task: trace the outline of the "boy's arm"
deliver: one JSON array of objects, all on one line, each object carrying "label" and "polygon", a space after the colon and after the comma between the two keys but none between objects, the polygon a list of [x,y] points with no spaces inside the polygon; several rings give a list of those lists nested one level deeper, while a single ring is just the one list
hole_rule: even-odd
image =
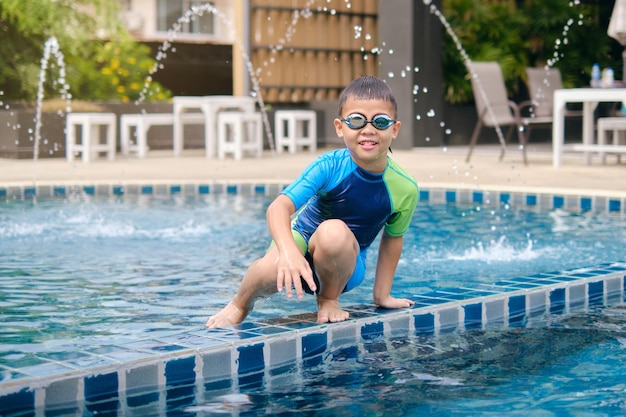
[{"label": "boy's arm", "polygon": [[384,308],[395,308],[412,307],[415,303],[411,300],[402,298],[395,298],[390,295],[395,272],[402,252],[403,244],[403,236],[393,237],[383,232],[381,239],[378,256],[373,292],[373,298],[374,304]]},{"label": "boy's arm", "polygon": [[277,269],[277,291],[281,292],[284,285],[288,297],[292,297],[292,285],[295,289],[298,298],[303,298],[303,293],[302,284],[300,278],[301,277],[306,281],[311,290],[315,291],[316,287],[312,274],[311,269],[300,248],[295,241],[292,234],[291,225],[291,217],[295,212],[295,206],[290,198],[281,194],[269,206],[266,213],[268,228],[278,250]]}]

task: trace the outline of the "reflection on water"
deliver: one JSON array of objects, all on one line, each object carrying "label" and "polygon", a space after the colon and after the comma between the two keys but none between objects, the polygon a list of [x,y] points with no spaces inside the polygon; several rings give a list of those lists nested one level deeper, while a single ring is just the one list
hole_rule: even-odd
[{"label": "reflection on water", "polygon": [[[192,416],[202,415],[277,416],[412,416],[431,415],[444,416],[489,415],[623,415],[626,406],[623,376],[626,371],[626,306],[622,305],[578,316],[550,317],[528,329],[481,330],[421,337],[404,335],[385,339],[378,336],[354,346],[353,341],[334,341],[328,352],[307,359],[305,366],[290,365],[276,372],[251,374],[239,377],[236,382],[229,380],[163,387],[151,394],[140,393],[154,399],[140,410],[146,415],[162,413],[165,405],[169,415]],[[98,412],[117,412],[117,401],[104,404],[87,405]],[[129,403],[140,394],[126,393]]]},{"label": "reflection on water", "polygon": [[[474,415],[486,413],[513,415],[543,410],[549,413],[594,411],[600,414],[624,411],[626,387],[623,382],[626,360],[624,341],[626,334],[626,308],[622,306],[582,316],[571,317],[528,329],[510,329],[499,331],[474,331],[426,337],[375,338],[358,347],[349,345],[332,349],[319,360],[319,364],[277,376],[240,388],[238,393],[248,395],[235,406],[251,415],[287,415],[291,413],[320,416],[379,415]],[[206,402],[187,410],[211,410],[219,404],[225,391],[206,392]]]}]

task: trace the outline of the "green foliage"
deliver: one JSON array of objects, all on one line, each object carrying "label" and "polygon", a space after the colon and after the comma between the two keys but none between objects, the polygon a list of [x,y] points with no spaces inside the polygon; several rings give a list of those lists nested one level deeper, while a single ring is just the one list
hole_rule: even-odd
[{"label": "green foliage", "polygon": [[[0,0],[0,87],[2,100],[33,101],[36,97],[44,46],[48,38],[55,37],[58,41],[60,50],[64,57],[66,76],[64,82],[69,85],[70,93],[74,99],[93,100],[117,100],[128,101],[137,99],[150,69],[154,64],[148,48],[132,41],[121,25],[117,15],[119,2],[107,0]],[[50,63],[46,79],[46,90],[44,95],[46,99],[58,97],[60,89],[55,83],[60,75],[54,61]],[[167,98],[171,95],[157,83],[152,82],[146,95],[147,99],[158,100]],[[100,41],[103,33],[110,41]]]},{"label": "green foliage", "polygon": [[[607,24],[599,17],[606,14],[611,5],[592,5],[564,0],[489,1],[479,0],[443,0],[443,12],[471,61],[497,61],[501,66],[510,96],[519,94],[526,77],[525,67],[542,67],[548,64],[560,69],[566,87],[584,86],[588,84],[591,66],[597,61],[602,67],[615,66],[616,62],[610,56],[612,39],[606,34]],[[443,69],[445,100],[450,103],[467,103],[473,100],[470,77],[460,54],[450,36],[445,36],[444,41]]]},{"label": "green foliage", "polygon": [[155,61],[149,57],[150,48],[144,45],[138,44],[128,38],[115,41],[99,42],[88,59],[68,60],[71,67],[76,69],[79,74],[85,74],[81,77],[77,77],[75,84],[72,84],[72,91],[80,97],[101,100],[117,99],[123,102],[137,101],[143,89],[147,89],[144,93],[146,100],[162,101],[171,97],[170,93],[159,84],[155,82],[146,83],[146,78]]},{"label": "green foliage", "polygon": [[609,16],[612,9],[612,2],[600,2],[596,5],[583,3],[575,4],[561,0],[534,0],[526,2],[520,12],[528,16],[529,23],[524,29],[525,35],[531,40],[529,52],[529,56],[533,66],[541,67],[547,64],[559,68],[566,87],[577,87],[588,86],[590,77],[591,68],[594,63],[599,63],[603,67],[614,67],[617,63],[611,57],[611,45],[616,42],[607,35],[608,19],[603,18]]}]

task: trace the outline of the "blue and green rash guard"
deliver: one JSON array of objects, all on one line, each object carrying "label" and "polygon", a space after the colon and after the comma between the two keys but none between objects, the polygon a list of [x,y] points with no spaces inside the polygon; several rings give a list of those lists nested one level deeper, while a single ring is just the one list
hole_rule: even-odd
[{"label": "blue and green rash guard", "polygon": [[419,198],[418,186],[415,179],[411,176],[392,159],[388,158],[386,168],[382,174],[371,173],[359,167],[353,160],[347,148],[324,153],[305,169],[295,182],[284,189],[282,193],[291,199],[296,208],[297,214],[293,221],[292,228],[300,234],[307,242],[322,221],[330,219],[339,219],[345,222],[356,238],[362,252],[369,247],[384,226],[385,233],[391,236],[401,236],[407,231]]}]

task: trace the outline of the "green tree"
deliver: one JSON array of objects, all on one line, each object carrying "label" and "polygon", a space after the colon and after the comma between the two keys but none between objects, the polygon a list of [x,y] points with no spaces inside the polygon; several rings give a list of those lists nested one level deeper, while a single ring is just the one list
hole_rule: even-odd
[{"label": "green tree", "polygon": [[[56,38],[66,66],[66,82],[74,99],[91,100],[95,99],[128,101],[137,99],[144,86],[144,81],[154,63],[148,48],[133,41],[122,26],[118,16],[118,2],[109,0],[0,0],[0,88],[3,100],[15,100],[32,101],[36,97],[44,45],[52,37]],[[57,97],[60,91],[54,82],[58,76],[58,69],[52,61],[45,79],[52,81],[46,84],[45,98]],[[171,95],[157,83],[152,82],[145,93],[147,99],[166,99]]]},{"label": "green tree", "polygon": [[541,67],[547,64],[559,68],[566,87],[580,87],[589,85],[591,68],[594,63],[598,63],[604,68],[620,65],[613,55],[613,45],[618,43],[608,36],[607,31],[612,5],[610,1],[588,2],[572,2],[560,0],[526,0],[520,10],[527,17],[523,32],[529,40],[528,57],[533,66]]},{"label": "green tree", "polygon": [[[603,67],[621,67],[620,49],[615,49],[617,43],[606,34],[612,3],[604,1],[592,2],[577,2],[565,0],[491,0],[443,0],[443,12],[470,59],[474,61],[496,61],[501,65],[509,93],[512,97],[523,93],[526,67],[554,66],[560,70],[566,87],[579,87],[588,85],[591,67],[596,61]],[[447,35],[444,39],[443,67],[445,100],[450,103],[467,103],[473,100],[470,77],[460,54],[451,38]]]},{"label": "green tree", "polygon": [[134,42],[128,36],[119,40],[100,42],[90,53],[88,59],[69,60],[71,68],[77,72],[72,88],[73,93],[78,97],[100,100],[118,99],[123,102],[135,101],[141,98],[142,92],[147,100],[155,100],[160,101],[168,98],[172,95],[157,82],[146,83],[146,77],[154,64],[154,60],[148,56],[151,52],[148,46]]},{"label": "green tree", "polygon": [[[515,91],[517,78],[521,76],[528,63],[527,51],[528,47],[528,40],[523,36],[522,29],[526,24],[524,15],[516,12],[516,5],[508,1],[492,2],[486,2],[482,0],[444,0],[443,7],[443,12],[470,59],[474,61],[496,61],[500,63],[508,88]],[[473,97],[467,69],[461,55],[450,37],[446,35],[444,39],[443,72],[446,85],[444,92],[445,100],[451,103],[463,103],[471,101]]]}]

